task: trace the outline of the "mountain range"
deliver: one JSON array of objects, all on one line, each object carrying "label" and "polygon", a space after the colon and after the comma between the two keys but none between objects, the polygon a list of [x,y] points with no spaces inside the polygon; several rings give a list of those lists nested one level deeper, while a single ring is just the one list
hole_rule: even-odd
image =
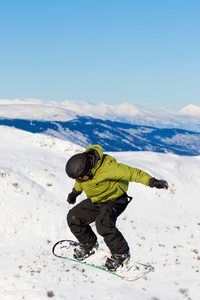
[{"label": "mountain range", "polygon": [[189,105],[177,113],[171,112],[164,109],[154,109],[128,104],[124,104],[112,106],[103,103],[96,105],[87,103],[71,101],[66,101],[62,103],[48,103],[38,100],[28,99],[30,100],[16,100],[12,101],[6,100],[0,100],[0,125],[10,126],[33,133],[41,133],[72,142],[85,148],[92,144],[101,144],[105,151],[147,151],[167,153],[172,153],[182,155],[200,155],[200,107]]}]

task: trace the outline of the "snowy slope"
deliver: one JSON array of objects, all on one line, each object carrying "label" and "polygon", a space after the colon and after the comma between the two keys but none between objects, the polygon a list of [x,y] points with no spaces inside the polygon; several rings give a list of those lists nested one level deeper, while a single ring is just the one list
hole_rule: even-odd
[{"label": "snowy slope", "polygon": [[[67,261],[56,259],[51,253],[52,244],[60,239],[73,238],[67,226],[65,219],[67,212],[71,207],[66,201],[67,194],[71,191],[74,182],[66,176],[64,169],[67,159],[82,148],[69,142],[43,135],[30,133],[8,127],[0,126],[1,146],[0,181],[1,185],[0,234],[1,245],[0,260],[0,300],[19,300],[23,299],[34,300],[44,300],[52,296],[57,300],[70,299],[77,299],[154,300],[177,300],[187,299],[198,300],[200,292],[200,245],[199,241],[200,227],[200,219],[199,215],[200,207],[199,195],[200,191],[200,156],[188,157],[169,154],[161,154],[150,152],[125,152],[111,153],[118,161],[142,169],[159,178],[163,178],[169,182],[169,191],[151,189],[143,185],[134,183],[130,184],[129,192],[134,198],[127,209],[118,220],[118,226],[129,242],[133,259],[141,262],[154,264],[156,271],[146,278],[133,283],[128,283],[108,274]],[[100,248],[107,250],[100,236]],[[85,195],[80,195],[79,200],[83,199]]]},{"label": "snowy slope", "polygon": [[128,103],[124,103],[117,105],[111,105],[103,103],[93,104],[84,102],[72,101],[67,100],[61,103],[52,102],[47,102],[35,99],[24,99],[6,100],[0,99],[0,118],[8,118],[15,119],[19,118],[24,119],[54,121],[68,121],[74,119],[79,116],[88,116],[92,118],[96,118],[113,121],[122,122],[138,125],[152,126],[159,128],[176,128],[189,130],[197,132],[200,132],[200,107],[192,105],[189,105],[178,112],[171,111],[161,108],[151,108]]}]

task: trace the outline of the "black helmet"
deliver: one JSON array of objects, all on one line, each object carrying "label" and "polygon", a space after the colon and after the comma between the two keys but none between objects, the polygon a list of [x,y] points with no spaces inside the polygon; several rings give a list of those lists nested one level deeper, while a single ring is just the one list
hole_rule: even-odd
[{"label": "black helmet", "polygon": [[80,177],[84,177],[84,176],[88,171],[90,167],[90,161],[88,156],[85,152],[83,153],[77,154],[71,157],[68,161],[65,169],[68,176],[74,179]]}]

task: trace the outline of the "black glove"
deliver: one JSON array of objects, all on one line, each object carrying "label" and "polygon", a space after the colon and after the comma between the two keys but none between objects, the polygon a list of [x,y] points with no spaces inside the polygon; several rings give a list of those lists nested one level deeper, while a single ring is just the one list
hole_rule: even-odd
[{"label": "black glove", "polygon": [[67,202],[70,204],[74,204],[76,201],[77,196],[72,192],[68,194]]},{"label": "black glove", "polygon": [[162,188],[168,189],[168,184],[167,182],[163,180],[159,180],[155,178],[151,178],[149,184],[149,185],[152,189],[154,187],[158,189],[164,189]]},{"label": "black glove", "polygon": [[76,201],[77,196],[81,194],[81,192],[78,192],[73,188],[72,192],[68,194],[67,202],[70,204],[74,204]]}]

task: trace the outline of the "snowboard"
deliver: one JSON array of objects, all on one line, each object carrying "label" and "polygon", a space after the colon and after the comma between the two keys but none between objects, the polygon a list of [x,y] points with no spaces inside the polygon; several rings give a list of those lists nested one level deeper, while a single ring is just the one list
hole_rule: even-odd
[{"label": "snowboard", "polygon": [[53,246],[52,251],[55,256],[64,259],[68,260],[95,268],[99,270],[105,271],[109,273],[127,281],[135,281],[145,276],[149,273],[153,271],[154,271],[154,267],[150,265],[144,264],[130,260],[125,264],[121,267],[117,268],[117,270],[115,271],[111,271],[107,270],[104,264],[105,264],[106,260],[110,255],[106,252],[100,249],[95,251],[96,252],[84,260],[82,261],[77,260],[73,257],[74,249],[78,247],[79,247],[79,243],[71,240],[62,240],[60,241],[59,241]]}]

